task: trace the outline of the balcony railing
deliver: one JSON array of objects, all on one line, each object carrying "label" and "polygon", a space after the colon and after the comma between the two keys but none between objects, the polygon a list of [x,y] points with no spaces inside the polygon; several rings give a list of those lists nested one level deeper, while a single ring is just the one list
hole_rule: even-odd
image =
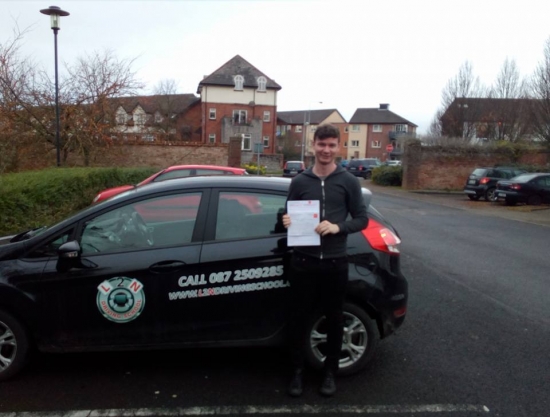
[{"label": "balcony railing", "polygon": [[392,140],[397,139],[403,137],[409,137],[414,138],[416,137],[416,133],[414,132],[394,131],[390,131],[389,134],[389,139]]}]

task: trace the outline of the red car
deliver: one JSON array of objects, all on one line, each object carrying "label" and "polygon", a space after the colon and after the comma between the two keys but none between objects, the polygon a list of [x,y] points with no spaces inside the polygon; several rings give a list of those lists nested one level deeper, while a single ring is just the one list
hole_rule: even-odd
[{"label": "red car", "polygon": [[106,189],[98,193],[93,200],[93,203],[97,203],[107,199],[113,196],[136,187],[150,183],[162,181],[170,179],[194,176],[217,175],[248,175],[245,169],[241,168],[209,165],[179,165],[169,167],[159,172],[154,174],[136,185],[124,185]]}]

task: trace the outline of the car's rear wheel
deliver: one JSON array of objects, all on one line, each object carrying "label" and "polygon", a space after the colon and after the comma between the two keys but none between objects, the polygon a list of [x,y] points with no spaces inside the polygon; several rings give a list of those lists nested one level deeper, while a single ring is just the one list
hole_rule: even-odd
[{"label": "car's rear wheel", "polygon": [[495,201],[495,187],[491,187],[486,190],[484,196],[485,201]]},{"label": "car's rear wheel", "polygon": [[532,195],[528,197],[527,202],[528,205],[538,205],[542,204],[542,198],[538,195]]},{"label": "car's rear wheel", "polygon": [[517,204],[517,200],[513,199],[506,198],[505,200],[505,204],[509,206],[513,206]]},{"label": "car's rear wheel", "polygon": [[[354,304],[348,303],[344,303],[344,333],[338,375],[348,375],[359,371],[365,367],[375,352],[378,341],[378,337],[375,324],[373,321],[363,309]],[[317,316],[311,321],[308,334],[310,335],[306,348],[306,358],[311,367],[318,369],[322,369],[326,353],[326,345],[327,337],[325,316]]]},{"label": "car's rear wheel", "polygon": [[468,194],[468,198],[473,201],[478,201],[480,198],[480,196],[471,194]]},{"label": "car's rear wheel", "polygon": [[0,381],[8,379],[15,375],[23,368],[27,361],[29,353],[29,339],[28,334],[24,326],[15,318],[10,314],[0,310]]}]

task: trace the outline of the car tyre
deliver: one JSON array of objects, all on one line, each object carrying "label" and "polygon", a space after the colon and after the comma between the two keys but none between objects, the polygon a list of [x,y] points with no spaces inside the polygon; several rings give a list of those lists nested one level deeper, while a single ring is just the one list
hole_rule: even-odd
[{"label": "car tyre", "polygon": [[542,204],[542,200],[541,196],[535,194],[528,197],[527,202],[528,205],[540,205]]},{"label": "car tyre", "polygon": [[481,198],[479,197],[481,196],[477,195],[468,194],[468,198],[473,201],[477,201]]},{"label": "car tyre", "polygon": [[495,187],[489,187],[485,192],[484,197],[485,201],[495,201]]},{"label": "car tyre", "polygon": [[[363,309],[355,304],[344,303],[344,332],[342,350],[338,375],[349,375],[357,372],[363,369],[371,359],[374,354],[379,340],[377,329],[375,323]],[[325,317],[319,313],[314,315],[308,327],[308,333],[309,337],[305,349],[305,356],[306,360],[311,367],[315,369],[322,369],[325,357],[324,350],[326,343]]]},{"label": "car tyre", "polygon": [[28,332],[21,322],[10,314],[4,311],[0,310],[0,381],[6,380],[14,376],[24,367],[28,360],[30,348]]},{"label": "car tyre", "polygon": [[506,198],[505,201],[505,205],[509,206],[513,206],[517,204],[517,200],[511,199]]}]

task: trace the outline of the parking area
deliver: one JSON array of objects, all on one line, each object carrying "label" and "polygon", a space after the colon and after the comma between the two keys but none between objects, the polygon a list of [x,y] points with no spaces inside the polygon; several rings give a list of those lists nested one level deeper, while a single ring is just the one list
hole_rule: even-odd
[{"label": "parking area", "polygon": [[419,199],[451,207],[467,210],[474,210],[483,215],[488,215],[550,227],[550,205],[531,206],[527,205],[507,206],[502,202],[470,201],[463,192],[459,191],[444,192],[440,191],[422,190],[409,191],[404,190],[400,187],[392,187],[382,186],[375,184],[370,180],[361,180],[362,186],[367,188],[374,193],[388,194],[405,198]]}]

